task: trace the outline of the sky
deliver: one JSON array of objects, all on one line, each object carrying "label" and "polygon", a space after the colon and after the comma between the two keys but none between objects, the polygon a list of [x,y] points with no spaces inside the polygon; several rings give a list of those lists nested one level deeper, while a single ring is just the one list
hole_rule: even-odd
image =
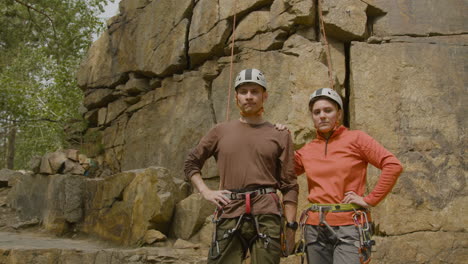
[{"label": "sky", "polygon": [[119,11],[119,4],[120,0],[114,0],[114,3],[109,3],[105,8],[105,12],[103,13],[98,17],[103,18],[106,20],[116,15]]},{"label": "sky", "polygon": [[[104,7],[105,10],[106,11],[97,17],[104,19],[104,22],[111,18],[119,13],[119,4],[120,0],[114,0],[114,3],[109,3],[108,5]],[[92,38],[94,43],[99,37],[99,35],[93,34]]]}]

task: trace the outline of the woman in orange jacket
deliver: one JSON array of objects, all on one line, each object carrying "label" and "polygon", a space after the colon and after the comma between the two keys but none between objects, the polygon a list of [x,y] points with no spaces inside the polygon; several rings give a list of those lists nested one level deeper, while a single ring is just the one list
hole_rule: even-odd
[{"label": "woman in orange jacket", "polygon": [[[392,189],[402,171],[402,167],[398,159],[370,136],[360,130],[350,130],[342,125],[343,105],[341,97],[333,90],[328,88],[323,88],[315,91],[310,97],[309,108],[313,122],[317,132],[316,138],[295,152],[295,170],[297,175],[306,173],[308,184],[308,199],[311,204],[304,212],[301,223],[305,243],[303,249],[307,255],[308,263],[335,264],[369,263],[370,259],[370,250],[373,242],[370,238],[370,215],[368,209],[379,204]],[[380,169],[381,173],[378,182],[369,194],[365,195],[367,167],[368,163]]]}]

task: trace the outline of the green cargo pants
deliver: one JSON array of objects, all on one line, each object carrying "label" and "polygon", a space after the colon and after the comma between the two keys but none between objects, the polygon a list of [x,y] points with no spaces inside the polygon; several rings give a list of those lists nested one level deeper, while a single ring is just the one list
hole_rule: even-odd
[{"label": "green cargo pants", "polygon": [[[343,226],[331,226],[335,232],[334,234],[324,226],[306,225],[305,232],[305,238],[307,245],[306,251],[308,263],[313,264],[317,263],[324,264],[360,264],[358,244],[359,242],[359,233],[357,227],[353,225]],[[351,242],[350,243],[346,243],[338,239],[341,238]]]},{"label": "green cargo pants", "polygon": [[248,250],[249,250],[252,264],[256,264],[279,263],[281,255],[280,244],[280,217],[277,215],[264,214],[255,216],[259,224],[259,231],[269,237],[272,241],[265,246],[265,239],[258,238],[254,222],[252,218],[244,218],[243,222],[236,233],[231,235],[226,240],[222,237],[231,229],[235,227],[239,218],[225,218],[220,220],[217,229],[217,237],[219,245],[219,251],[215,248],[211,247],[208,256],[208,263],[231,264],[240,264],[244,255],[245,242],[249,243]]}]

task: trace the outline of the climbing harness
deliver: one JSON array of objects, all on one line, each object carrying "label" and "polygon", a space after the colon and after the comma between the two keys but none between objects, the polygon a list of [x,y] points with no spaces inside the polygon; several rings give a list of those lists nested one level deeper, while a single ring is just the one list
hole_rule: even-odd
[{"label": "climbing harness", "polygon": [[[221,216],[223,213],[223,208],[216,208],[212,218],[213,228],[212,239],[209,257],[214,260],[218,258],[221,254],[221,250],[218,243],[223,240],[230,239],[235,235],[238,237],[242,244],[243,252],[243,259],[247,257],[247,252],[251,245],[258,239],[262,239],[264,244],[264,248],[267,248],[271,245],[281,249],[281,245],[268,235],[261,232],[258,220],[251,212],[251,199],[258,195],[264,195],[269,194],[273,196],[275,200],[279,203],[275,188],[266,187],[264,188],[260,188],[253,190],[234,190],[229,194],[225,194],[226,197],[232,200],[244,200],[246,205],[244,214],[240,215],[234,227],[224,231],[220,240],[218,237],[218,228],[221,221]],[[250,221],[254,226],[256,234],[249,240],[245,239],[240,232],[240,229],[245,221]],[[280,213],[282,217],[282,211]]]},{"label": "climbing harness", "polygon": [[[367,216],[367,209],[354,204],[318,204],[314,203],[309,205],[308,208],[303,211],[301,215],[299,224],[300,224],[301,233],[299,241],[296,243],[294,252],[296,256],[301,256],[301,263],[304,263],[304,257],[307,246],[305,238],[305,229],[307,220],[309,216],[309,212],[319,212],[319,225],[324,226],[343,243],[357,245],[361,264],[366,264],[370,263],[371,257],[371,249],[374,244],[375,246],[375,241],[371,239],[372,233],[372,229]],[[340,238],[337,235],[335,231],[328,223],[325,218],[327,213],[351,212],[352,210],[354,213],[352,217],[355,225],[358,229],[359,237],[359,241],[355,242],[351,240]]]}]

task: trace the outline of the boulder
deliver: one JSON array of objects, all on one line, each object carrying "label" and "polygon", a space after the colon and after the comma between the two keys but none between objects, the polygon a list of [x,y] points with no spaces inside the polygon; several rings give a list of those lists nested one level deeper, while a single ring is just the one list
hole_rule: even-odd
[{"label": "boulder", "polygon": [[88,127],[96,127],[98,124],[99,113],[99,109],[94,109],[87,112],[84,115],[84,119],[87,121]]},{"label": "boulder", "polygon": [[57,235],[61,235],[69,231],[69,224],[80,222],[83,216],[83,194],[85,177],[76,175],[46,175],[28,173],[20,177],[8,195],[8,203],[10,207],[16,210],[21,221],[27,221],[35,219],[39,219],[45,229]]},{"label": "boulder", "polygon": [[189,35],[188,37],[189,41],[199,37],[206,34],[210,31],[220,22],[219,13],[219,6],[218,1],[214,2],[210,0],[200,0],[196,2],[194,7],[190,25]]},{"label": "boulder", "polygon": [[249,11],[256,10],[260,9],[262,7],[269,6],[274,0],[247,0],[249,1],[244,0],[240,1],[224,0],[219,0],[219,4],[220,8],[220,21],[225,19],[230,18],[236,14],[238,15],[248,13]]},{"label": "boulder", "polygon": [[251,40],[242,41],[240,40],[235,42],[235,46],[242,49],[250,49],[262,51],[277,49],[281,48],[281,47],[287,36],[287,32],[280,29],[273,32],[268,32],[255,35]]},{"label": "boulder", "polygon": [[67,149],[63,151],[65,152],[63,153],[65,153],[67,158],[73,161],[79,161],[78,155],[79,157],[79,151],[74,149]]},{"label": "boulder", "polygon": [[57,152],[49,153],[45,154],[42,158],[39,173],[44,174],[50,174],[61,173],[62,166],[67,159],[67,155],[64,152],[60,151],[55,151]]},{"label": "boulder", "polygon": [[[239,22],[236,28],[235,40],[247,40],[251,39],[258,33],[263,33],[268,31],[269,27],[269,23],[270,11],[256,11],[250,13],[243,19]],[[232,35],[231,37],[230,42],[232,41]]]},{"label": "boulder", "polygon": [[150,245],[154,243],[155,242],[166,241],[167,239],[166,235],[157,230],[153,230],[153,229],[147,231],[144,237],[144,240],[145,244]]},{"label": "boulder", "polygon": [[[186,36],[188,33],[188,16],[193,4],[191,0],[184,0],[176,2],[169,0],[162,1],[153,1],[145,7],[132,23],[134,23],[135,31],[130,32],[124,27],[119,28],[123,38],[129,41],[126,45],[131,45],[135,53],[131,55],[136,65],[128,65],[133,68],[132,72],[150,72],[157,75],[167,75],[186,67]],[[144,47],[137,47],[134,43],[145,43]],[[127,49],[122,45],[122,52]]]},{"label": "boulder", "polygon": [[87,181],[85,207],[87,212],[83,224],[83,232],[123,245],[135,245],[144,241],[144,237],[148,230],[154,229],[164,233],[168,232],[171,220],[175,206],[178,201],[176,195],[177,187],[167,169],[156,167],[151,167],[145,169],[123,172],[106,178]]},{"label": "boulder", "polygon": [[85,173],[85,169],[77,162],[75,162],[69,159],[67,159],[64,163],[64,165],[62,173],[65,174],[70,173],[68,174],[78,175],[82,175]]},{"label": "boulder", "polygon": [[121,72],[116,69],[117,68],[113,59],[112,59],[116,52],[112,48],[112,39],[108,31],[105,31],[91,46],[86,56],[82,61],[79,69],[77,73],[77,78],[78,86],[84,90],[88,87],[108,87],[119,82],[122,77]]},{"label": "boulder", "polygon": [[199,193],[195,193],[186,198],[177,204],[174,217],[174,220],[171,228],[176,238],[180,238],[186,240],[190,239],[196,232],[198,232],[203,225],[207,217],[214,212],[215,206],[210,202],[204,199]]},{"label": "boulder", "polygon": [[130,78],[125,85],[121,85],[121,90],[128,94],[133,95],[138,94],[142,92],[146,92],[150,90],[151,88],[150,89],[149,79],[145,78],[137,78],[134,74],[130,74]]},{"label": "boulder", "polygon": [[155,101],[155,94],[159,93],[158,92],[153,90],[154,91],[151,91],[142,95],[141,95],[140,99],[136,104],[132,105],[126,109],[126,113],[132,114],[137,111],[149,104]]},{"label": "boulder", "polygon": [[128,120],[128,119],[127,115],[122,115],[113,122],[113,124],[105,129],[103,133],[102,139],[101,141],[104,148],[108,149],[116,146],[120,146],[124,144],[125,143],[126,131],[126,127]]},{"label": "boulder", "polygon": [[269,22],[272,29],[276,29],[280,28],[284,30],[288,30],[294,25],[300,25],[313,26],[315,23],[315,19],[316,9],[314,1],[302,0],[275,0],[272,4],[270,10]]},{"label": "boulder", "polygon": [[126,101],[125,98],[121,98],[121,99],[115,101],[108,104],[107,111],[106,119],[105,120],[105,124],[108,124],[115,120],[116,118],[126,110],[129,105]]},{"label": "boulder", "polygon": [[35,156],[34,155],[28,163],[26,167],[34,173],[39,173],[41,164],[42,158],[41,156],[36,155]]},{"label": "boulder", "polygon": [[98,126],[102,126],[106,123],[107,111],[107,107],[102,107],[104,108],[100,108],[98,112]]},{"label": "boulder", "polygon": [[[185,68],[187,63],[185,46],[189,23],[188,18],[193,1],[189,0],[174,1],[170,0],[162,0],[160,1],[142,2],[136,3],[137,8],[129,7],[132,11],[118,16],[107,31],[91,46],[86,57],[81,64],[77,76],[79,86],[83,88],[114,87],[125,82],[128,72],[141,72],[153,75],[166,76]],[[128,4],[122,4],[123,10]]]},{"label": "boulder", "polygon": [[330,54],[334,76],[335,83],[337,81],[339,85],[343,87],[345,85],[346,73],[346,61],[345,48],[343,43],[332,38],[328,38],[328,41],[330,49]]},{"label": "boulder", "polygon": [[176,249],[187,249],[191,248],[196,249],[200,248],[200,246],[199,244],[195,244],[191,242],[180,239],[177,239],[173,246]]},{"label": "boulder", "polygon": [[207,82],[200,76],[191,76],[188,72],[179,82],[172,78],[167,78],[162,82],[162,87],[155,90],[153,101],[133,114],[127,124],[125,135],[125,142],[123,146],[122,159],[118,162],[123,170],[128,170],[147,167],[157,164],[171,169],[175,177],[184,178],[183,163],[190,148],[194,147],[202,137],[212,126],[214,122],[211,105],[211,101],[208,95]]},{"label": "boulder", "polygon": [[210,31],[205,34],[190,40],[189,43],[189,54],[192,65],[196,65],[200,64],[209,58],[213,56],[218,56],[223,54],[224,50],[225,43],[229,36],[230,32],[230,23],[226,20],[222,20],[213,27]]},{"label": "boulder", "polygon": [[396,264],[404,262],[405,263],[464,263],[466,260],[466,243],[468,236],[466,232],[461,233],[457,232],[438,232],[425,231],[421,232],[411,233],[395,237],[376,237],[376,242],[375,251],[372,255],[373,262],[380,263]]},{"label": "boulder", "polygon": [[191,242],[193,240],[198,242],[205,247],[210,247],[212,240],[212,235],[213,229],[212,216],[208,216],[205,220],[201,228],[199,229],[198,233],[191,238]]},{"label": "boulder", "polygon": [[91,93],[86,96],[83,103],[85,107],[89,110],[105,106],[110,102],[111,102],[116,98],[113,94],[113,90],[109,89],[98,89],[91,91]]},{"label": "boulder", "polygon": [[468,26],[466,22],[466,14],[465,12],[467,3],[463,0],[451,0],[441,1],[435,0],[417,1],[405,0],[399,1],[373,0],[372,4],[379,7],[387,13],[377,18],[373,25],[373,31],[375,35],[380,36],[402,35],[415,36],[446,35],[453,35],[466,33],[468,30]]},{"label": "boulder", "polygon": [[20,171],[17,171],[4,168],[0,170],[0,188],[8,187],[12,187],[15,182],[25,174]]},{"label": "boulder", "polygon": [[122,160],[123,150],[123,146],[119,145],[120,146],[116,146],[106,149],[105,148],[104,157],[104,161],[105,167],[109,169],[112,173],[113,174],[118,173],[123,170],[122,169],[120,162]]},{"label": "boulder", "polygon": [[83,195],[85,183],[85,177],[74,175],[53,175],[48,177],[50,178],[45,199],[46,201],[47,207],[42,209],[43,211],[43,215],[42,222],[45,229],[55,234],[60,235],[70,231],[68,226],[73,223],[77,223],[81,221],[83,217]]},{"label": "boulder", "polygon": [[[168,76],[187,67],[186,48],[186,37],[189,23],[189,19],[184,19],[176,26],[164,40],[164,41],[154,48],[154,50],[149,54],[149,58],[145,60],[146,67],[142,68],[146,71],[150,71],[159,76]],[[154,1],[157,3],[161,1]],[[160,14],[164,16],[166,14]]]},{"label": "boulder", "polygon": [[365,38],[367,34],[366,25],[367,27],[367,19],[366,10],[368,5],[364,1],[358,0],[328,0],[323,2],[322,8],[323,20],[327,37],[331,37],[344,42],[352,40],[361,40]]}]

